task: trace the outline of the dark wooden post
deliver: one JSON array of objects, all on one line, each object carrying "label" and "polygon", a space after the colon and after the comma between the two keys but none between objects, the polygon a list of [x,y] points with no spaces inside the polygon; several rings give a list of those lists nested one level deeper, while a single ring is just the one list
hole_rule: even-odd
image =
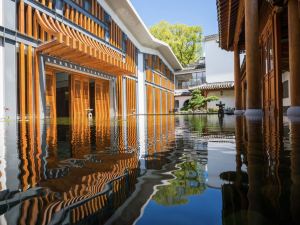
[{"label": "dark wooden post", "polygon": [[255,116],[262,117],[262,102],[261,98],[262,92],[261,84],[260,61],[259,38],[259,25],[258,4],[258,0],[250,0],[252,1],[245,0],[245,22],[246,56],[246,66],[247,88],[247,109],[245,115],[248,116]]},{"label": "dark wooden post", "polygon": [[240,69],[240,58],[239,47],[236,45],[234,48],[234,78],[235,102],[235,114],[238,115],[243,114],[244,112],[242,109],[242,89]]},{"label": "dark wooden post", "polygon": [[288,0],[288,16],[289,38],[289,54],[290,76],[290,83],[291,91],[290,89],[291,97],[291,106],[288,111],[288,116],[295,116],[300,117],[300,87],[299,89],[300,81],[300,62],[299,64],[300,56],[300,23],[298,7],[298,0]]}]

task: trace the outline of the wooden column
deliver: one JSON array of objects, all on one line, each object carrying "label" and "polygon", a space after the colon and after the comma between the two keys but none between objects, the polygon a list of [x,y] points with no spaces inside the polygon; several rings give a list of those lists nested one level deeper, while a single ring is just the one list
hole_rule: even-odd
[{"label": "wooden column", "polygon": [[289,57],[290,75],[290,79],[291,107],[288,112],[288,116],[300,116],[300,87],[299,89],[300,81],[300,62],[299,64],[300,57],[300,22],[298,10],[298,0],[288,0],[288,16],[289,38]]},{"label": "wooden column", "polygon": [[19,112],[20,120],[24,120],[26,116],[26,91],[25,87],[26,83],[25,76],[26,76],[25,65],[25,47],[23,43],[20,43],[19,52],[19,92]]},{"label": "wooden column", "polygon": [[27,56],[27,84],[26,82],[27,88],[27,106],[27,111],[29,118],[32,118],[33,114],[33,78],[32,74],[33,70],[32,65],[33,65],[33,61],[32,46],[28,46]]},{"label": "wooden column", "polygon": [[261,97],[261,85],[260,62],[259,36],[259,25],[258,4],[258,0],[245,0],[245,25],[246,47],[246,66],[247,88],[247,108],[246,115],[261,115],[262,104]]},{"label": "wooden column", "polygon": [[34,103],[35,109],[35,116],[38,120],[40,117],[40,79],[39,81],[40,77],[39,67],[40,65],[38,53],[35,50],[34,55],[34,99],[35,105]]},{"label": "wooden column", "polygon": [[239,47],[236,45],[234,49],[234,76],[235,94],[235,114],[241,114],[243,113],[242,108],[242,89],[240,69],[240,58]]}]

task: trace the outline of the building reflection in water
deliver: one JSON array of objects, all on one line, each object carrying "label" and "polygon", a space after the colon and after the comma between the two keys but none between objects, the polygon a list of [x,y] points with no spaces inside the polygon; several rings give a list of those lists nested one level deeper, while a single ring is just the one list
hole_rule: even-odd
[{"label": "building reflection in water", "polygon": [[[82,118],[70,121],[68,119],[48,121],[44,124],[36,121],[22,122],[12,129],[1,127],[0,152],[1,159],[0,164],[0,202],[1,224],[23,224],[76,223],[84,221],[89,224],[103,222],[123,203],[134,190],[137,179],[143,170],[160,167],[162,163],[163,155],[168,153],[172,149],[168,147],[175,141],[175,134],[174,117],[155,117],[141,118],[132,117],[125,121],[96,120],[92,121]],[[18,139],[8,143],[18,143],[17,160],[9,162],[6,154],[13,147],[5,143],[10,137],[8,132],[18,132]],[[18,169],[12,169],[18,165]],[[2,122],[1,126],[5,126]]]},{"label": "building reflection in water", "polygon": [[[61,119],[43,122],[0,123],[0,224],[59,224],[63,222],[74,224],[131,224],[135,221],[139,224],[150,223],[146,213],[151,211],[151,202],[156,202],[155,207],[184,207],[192,214],[195,210],[195,196],[214,196],[212,201],[209,197],[208,202],[198,200],[195,214],[201,219],[205,217],[205,209],[202,213],[201,207],[210,207],[206,204],[220,204],[220,212],[209,211],[215,217],[220,217],[214,224],[230,225],[235,224],[260,225],[298,224],[300,212],[300,121],[285,119],[284,123],[272,117],[266,117],[262,120],[254,120],[243,117],[226,117],[220,120],[215,116],[140,116],[131,117],[126,120],[100,120],[90,121],[82,118],[72,121]],[[165,220],[180,216],[175,209],[174,214],[165,214]],[[186,224],[193,224],[194,220],[185,217]],[[221,196],[219,200],[215,196],[218,192]],[[163,216],[165,211],[159,208]]]},{"label": "building reflection in water", "polygon": [[[229,182],[222,187],[223,201],[223,224],[245,224],[256,225],[260,224],[264,225],[269,224],[298,224],[300,209],[299,201],[300,197],[299,175],[300,167],[299,154],[300,144],[300,123],[296,121],[290,121],[289,124],[285,123],[285,127],[277,125],[281,124],[276,118],[268,117],[263,120],[253,120],[242,117],[236,117],[236,171],[228,171],[221,174],[221,178]],[[288,126],[289,136],[285,131]]]}]

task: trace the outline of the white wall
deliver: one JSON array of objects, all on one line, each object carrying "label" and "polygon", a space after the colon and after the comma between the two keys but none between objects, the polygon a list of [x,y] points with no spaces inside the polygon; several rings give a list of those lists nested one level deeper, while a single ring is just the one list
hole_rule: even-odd
[{"label": "white wall", "polygon": [[[4,89],[3,85],[4,79],[3,61],[4,55],[3,57],[4,47],[2,45],[2,41],[0,37],[0,121],[4,116],[4,102],[3,89]],[[1,0],[0,3],[0,26],[3,26],[3,0]]]},{"label": "white wall", "polygon": [[180,110],[182,108],[185,101],[191,99],[192,96],[176,96],[175,98],[175,102],[177,99],[179,102],[179,108],[178,109]]},{"label": "white wall", "polygon": [[284,72],[282,75],[282,82],[288,81],[289,87],[289,98],[283,98],[283,105],[284,107],[288,107],[291,106],[291,102],[290,95],[291,97],[290,88],[290,72]]},{"label": "white wall", "polygon": [[3,26],[3,1],[5,0],[1,0],[0,3],[0,26]]},{"label": "white wall", "polygon": [[228,52],[220,48],[218,43],[217,40],[208,40],[210,41],[205,41],[204,46],[204,50],[206,65],[206,72],[207,82],[209,83],[227,81],[233,81],[234,79],[234,57],[232,52]]},{"label": "white wall", "polygon": [[[4,119],[4,62],[3,64],[4,56],[4,47],[2,45],[2,41],[0,37],[0,121],[3,117]],[[2,4],[1,2],[0,5]],[[1,9],[0,11],[1,13]],[[1,18],[1,14],[0,16]]]},{"label": "white wall", "polygon": [[219,100],[217,101],[211,102],[207,104],[207,109],[217,109],[219,108],[215,105],[218,104],[221,100],[224,105],[225,103],[225,109],[228,108],[235,108],[235,103],[234,90],[223,90],[223,94],[221,97],[221,92],[219,91],[210,91],[208,94],[208,96],[215,96],[219,97]]}]

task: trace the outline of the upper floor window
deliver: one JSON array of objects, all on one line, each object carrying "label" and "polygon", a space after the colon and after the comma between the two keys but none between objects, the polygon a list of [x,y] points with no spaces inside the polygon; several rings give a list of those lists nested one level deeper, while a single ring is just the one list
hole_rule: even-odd
[{"label": "upper floor window", "polygon": [[128,38],[126,34],[124,33],[123,32],[122,39],[122,48],[123,52],[126,52],[127,50],[127,42]]},{"label": "upper floor window", "polygon": [[155,68],[156,60],[156,56],[154,55],[152,55],[152,70],[156,69]]},{"label": "upper floor window", "polygon": [[57,13],[62,13],[63,9],[63,1],[61,0],[54,0],[52,2],[53,8],[53,10],[54,8]]},{"label": "upper floor window", "polygon": [[111,20],[112,20],[110,15],[106,12],[104,12],[104,22],[107,26],[107,29],[105,29],[105,39],[108,43],[110,41],[111,33]]},{"label": "upper floor window", "polygon": [[83,7],[85,10],[90,12],[91,11],[92,3],[91,1],[93,0],[84,0],[83,3]]},{"label": "upper floor window", "polygon": [[144,54],[144,70],[146,70],[150,67],[148,65],[149,63],[149,56],[146,54]]}]

